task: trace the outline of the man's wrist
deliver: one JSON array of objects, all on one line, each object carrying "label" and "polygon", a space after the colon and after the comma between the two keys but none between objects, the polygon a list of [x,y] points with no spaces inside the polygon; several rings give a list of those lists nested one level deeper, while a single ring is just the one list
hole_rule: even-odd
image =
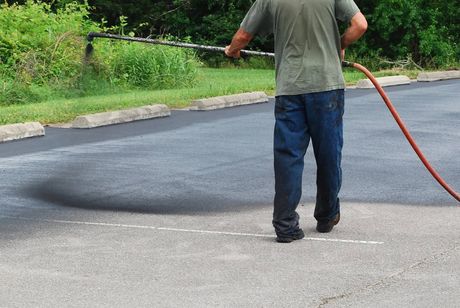
[{"label": "man's wrist", "polygon": [[239,58],[240,56],[240,51],[251,41],[252,37],[252,35],[241,28],[236,32],[234,36],[230,45],[226,47],[226,51],[225,52],[227,56],[232,57]]}]

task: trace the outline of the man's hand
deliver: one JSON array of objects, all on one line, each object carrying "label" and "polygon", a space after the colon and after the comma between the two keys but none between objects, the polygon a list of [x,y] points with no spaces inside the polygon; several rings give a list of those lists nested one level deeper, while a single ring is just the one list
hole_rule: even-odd
[{"label": "man's hand", "polygon": [[240,28],[236,33],[233,38],[231,44],[225,48],[225,54],[229,57],[235,58],[239,58],[240,56],[240,50],[247,46],[248,43],[252,40],[253,36],[249,33]]},{"label": "man's hand", "polygon": [[240,58],[241,54],[240,56],[240,50],[237,50],[233,49],[235,50],[230,49],[231,47],[231,45],[229,45],[225,47],[225,54],[227,57],[236,58]]}]

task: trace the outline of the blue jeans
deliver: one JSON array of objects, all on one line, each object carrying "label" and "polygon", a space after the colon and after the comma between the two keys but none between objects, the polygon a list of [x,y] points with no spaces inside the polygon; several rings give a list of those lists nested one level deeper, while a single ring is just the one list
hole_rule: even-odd
[{"label": "blue jeans", "polygon": [[302,190],[302,178],[304,166],[304,157],[311,138],[317,166],[316,182],[317,186],[316,206],[314,216],[318,222],[329,222],[340,210],[338,194],[341,186],[342,177],[341,164],[341,155],[343,144],[344,89],[323,92],[297,95],[276,96],[275,115],[276,121],[274,133],[274,153],[275,189],[273,225],[278,236],[288,236],[296,233],[299,228],[299,216],[296,211],[301,198]]}]

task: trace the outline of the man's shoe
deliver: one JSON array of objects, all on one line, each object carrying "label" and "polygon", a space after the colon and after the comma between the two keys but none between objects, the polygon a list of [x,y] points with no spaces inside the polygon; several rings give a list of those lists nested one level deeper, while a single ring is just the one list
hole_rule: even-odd
[{"label": "man's shoe", "polygon": [[339,223],[340,219],[340,213],[338,213],[333,219],[328,222],[324,223],[322,222],[318,222],[317,225],[316,230],[321,233],[326,233],[330,232],[333,228],[333,227]]},{"label": "man's shoe", "polygon": [[294,234],[286,236],[277,236],[276,241],[279,243],[290,243],[295,240],[299,240],[305,237],[305,235],[302,229],[298,229]]}]

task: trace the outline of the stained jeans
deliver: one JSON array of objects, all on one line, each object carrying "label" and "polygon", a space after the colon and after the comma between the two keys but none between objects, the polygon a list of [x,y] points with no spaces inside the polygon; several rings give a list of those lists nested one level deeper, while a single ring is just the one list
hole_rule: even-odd
[{"label": "stained jeans", "polygon": [[342,121],[344,110],[344,90],[329,91],[309,94],[280,96],[276,97],[275,114],[276,121],[274,133],[274,150],[275,190],[273,224],[277,235],[293,235],[299,228],[299,216],[296,211],[301,198],[302,190],[302,178],[304,166],[304,157],[311,138],[317,167],[316,181],[317,187],[316,205],[314,215],[318,222],[327,222],[340,212],[340,207],[338,195],[341,185],[342,178],[341,163],[341,153],[343,145],[343,125]]}]

